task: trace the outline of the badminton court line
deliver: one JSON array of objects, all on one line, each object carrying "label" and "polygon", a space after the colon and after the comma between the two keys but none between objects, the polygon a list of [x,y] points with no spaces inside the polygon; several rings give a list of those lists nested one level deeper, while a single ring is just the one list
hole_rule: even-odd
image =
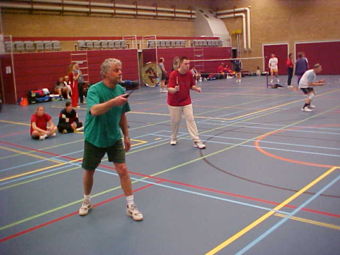
[{"label": "badminton court line", "polygon": [[[213,255],[217,253],[228,246],[235,241],[266,220],[275,214],[279,210],[300,196],[305,192],[314,186],[329,175],[339,168],[337,167],[332,167],[316,178],[311,182],[306,185],[298,191],[268,212],[257,219],[238,232],[221,243],[211,250],[204,255]],[[324,188],[320,190],[313,196],[311,198],[315,198],[324,191]],[[329,185],[333,185],[335,180],[337,181],[340,177],[338,174],[338,177],[328,184],[324,187],[329,187]],[[299,212],[299,207],[293,211]],[[308,203],[313,200],[307,199]],[[294,212],[291,216],[295,214]]]}]

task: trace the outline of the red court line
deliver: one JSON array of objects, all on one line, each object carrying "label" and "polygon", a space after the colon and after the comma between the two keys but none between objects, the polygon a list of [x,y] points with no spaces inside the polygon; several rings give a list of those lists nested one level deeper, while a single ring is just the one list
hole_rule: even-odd
[{"label": "red court line", "polygon": [[[317,167],[326,168],[331,168],[335,166],[336,165],[321,164],[312,162],[296,160],[296,159],[287,158],[282,156],[279,156],[267,151],[261,147],[261,141],[273,135],[292,130],[298,130],[303,128],[301,127],[294,127],[296,128],[292,128],[280,129],[275,131],[271,131],[262,135],[254,141],[254,145],[256,149],[257,150],[263,154],[269,157],[288,162],[296,164],[298,164]],[[309,126],[310,127],[318,128],[319,127],[339,127],[340,124],[325,124],[321,125]]]},{"label": "red court line", "polygon": [[[266,200],[254,197],[237,194],[223,191],[205,187],[194,185],[172,180],[162,178],[148,175],[131,171],[128,172],[132,174],[141,177],[146,177],[152,179],[163,182],[166,182],[179,185],[196,189],[226,195],[228,196],[241,198],[253,201],[261,202],[267,204],[278,205],[279,203],[274,201]],[[30,149],[37,152],[44,153],[55,156],[71,160],[75,160],[75,159],[67,156],[63,156],[55,153],[47,152],[35,149],[20,145],[12,144],[14,143],[4,142],[0,141],[0,143],[5,143],[12,146],[26,149]],[[340,218],[340,214],[336,214],[328,212],[311,209],[307,208],[303,208],[302,211],[333,217]],[[111,170],[115,170],[114,168],[109,166],[100,164],[100,167],[105,168]],[[285,207],[293,209],[297,208],[297,206],[287,204]]]},{"label": "red court line", "polygon": [[[44,227],[63,220],[69,218],[73,216],[78,215],[78,211],[74,211],[74,212],[68,214],[57,218],[52,220],[35,226],[16,233],[5,237],[1,239],[0,238],[0,242],[4,242],[9,240],[23,235],[34,231],[40,229]],[[108,203],[112,201],[120,198],[126,196],[123,194],[119,194],[121,195],[116,196],[100,202],[93,205],[94,208]],[[148,184],[146,185],[141,187],[132,191],[135,193],[148,188],[154,185],[155,184]]]}]

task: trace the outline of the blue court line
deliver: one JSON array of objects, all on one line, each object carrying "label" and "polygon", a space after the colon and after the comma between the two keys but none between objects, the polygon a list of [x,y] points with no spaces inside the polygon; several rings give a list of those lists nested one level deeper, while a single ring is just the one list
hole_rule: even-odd
[{"label": "blue court line", "polygon": [[[301,144],[288,143],[269,141],[261,141],[261,143],[277,144],[282,145],[286,145],[298,147],[303,147],[320,149],[339,150],[340,152],[340,148],[329,147]],[[246,138],[233,137],[223,136],[219,136],[213,135],[214,138],[228,139],[233,140],[241,140],[239,141],[249,140]],[[222,142],[212,140],[209,140],[209,142],[218,143],[224,143]],[[202,134],[204,135],[200,135],[200,137],[212,137],[212,135],[206,135]],[[187,134],[189,133],[182,132],[178,132],[184,135],[181,136],[189,135]],[[156,135],[165,137],[166,135],[159,134],[160,132]],[[161,132],[165,132],[170,133],[172,132],[168,131],[165,130]],[[254,141],[257,139],[253,139],[249,141]],[[279,148],[274,148],[277,149]]]},{"label": "blue court line", "polygon": [[[300,144],[288,143],[272,141],[262,140],[261,143],[277,144],[282,145],[286,145],[298,147],[306,147],[320,149],[338,150],[340,150],[340,148],[329,147],[321,146],[312,145]],[[219,136],[214,136],[215,139],[215,137],[218,138],[226,139],[237,140],[245,140],[247,139],[237,137]],[[202,137],[206,136],[208,137],[212,137],[208,135],[201,135]],[[257,139],[252,139],[252,141],[255,141]]]},{"label": "blue court line", "polygon": [[[26,166],[32,165],[34,164],[44,162],[49,160],[45,159],[41,159],[43,160],[39,160],[26,163],[22,164],[7,168],[1,169],[0,168],[0,172],[4,172]],[[70,153],[62,154],[59,156],[55,156],[48,159],[54,159],[59,160],[57,159],[63,156],[67,156],[77,153],[81,152],[83,150],[78,150],[80,151],[75,151]]]},{"label": "blue court line", "polygon": [[326,185],[311,197],[308,199],[298,207],[291,212],[286,215],[289,216],[282,219],[262,234],[236,253],[236,255],[241,255],[248,251],[250,249],[269,235],[287,221],[293,216],[297,213],[303,208],[315,199],[321,194],[333,185],[339,180],[340,180],[340,175],[338,175],[338,176]]},{"label": "blue court line", "polygon": [[[268,207],[258,206],[258,205],[245,202],[243,202],[231,199],[224,198],[217,196],[207,194],[186,189],[160,183],[156,183],[152,181],[149,181],[145,179],[141,178],[129,177],[132,179],[137,181],[155,185],[156,186],[158,186],[166,188],[183,192],[191,194],[205,197],[223,201],[228,202],[235,204],[263,210],[267,211],[271,211],[273,209]],[[97,171],[115,176],[119,176],[118,175],[117,173],[105,170],[99,168],[95,170]],[[277,212],[287,215],[290,213],[288,212],[278,210]]]},{"label": "blue court line", "polygon": [[[47,161],[47,159],[43,159],[41,160],[33,161],[31,162],[18,165],[9,168],[1,169],[0,168],[0,173],[3,172],[21,167],[27,166],[38,163],[42,162]],[[57,159],[63,156],[66,156],[81,152],[84,150],[82,149],[80,150],[74,151],[70,153],[64,154],[60,154],[62,155],[52,157],[49,159]],[[154,135],[161,131],[158,131],[153,133],[147,134],[145,134],[137,137],[131,138],[134,139],[135,139],[143,137],[150,135]],[[140,149],[139,148],[144,146],[146,144],[141,144],[143,145],[138,145],[135,147],[131,148],[131,152],[132,151],[136,149]],[[40,152],[34,151],[31,152],[34,153],[38,153]],[[65,161],[60,161],[63,162]],[[148,142],[147,144],[149,144]],[[23,153],[25,153],[24,151]]]},{"label": "blue court line", "polygon": [[[318,128],[314,128],[316,129],[311,131],[309,130],[301,130],[297,129],[295,130],[291,129],[283,130],[286,132],[291,132],[304,133],[321,134],[340,135],[340,133],[335,132],[317,131]],[[240,124],[238,125],[233,125],[236,127],[246,128],[259,129],[267,129],[272,130],[272,128],[271,127],[257,126],[248,126]],[[210,125],[214,125],[218,126],[229,122],[230,121],[218,120],[210,120],[210,122],[204,124]],[[246,121],[242,122],[245,123],[246,123]]]},{"label": "blue court line", "polygon": [[[261,148],[271,150],[283,151],[288,152],[293,152],[305,154],[319,155],[324,156],[334,157],[339,158],[340,156],[339,154],[331,154],[315,152],[298,150],[287,149],[270,147],[262,146],[261,147]],[[209,143],[221,144],[226,145],[233,145],[236,143],[218,141],[210,140],[209,139]],[[240,147],[244,147],[255,148],[255,146],[253,145],[241,144]],[[182,138],[185,140],[192,140],[189,138]],[[244,141],[248,139],[238,139]],[[157,136],[161,136],[165,137],[165,135],[159,135]],[[309,146],[305,146],[303,147],[307,147]]]},{"label": "blue court line", "polygon": [[[258,125],[278,127],[283,126],[280,124],[264,123],[253,122],[249,121],[250,122],[243,122],[245,123],[254,124]],[[318,129],[331,130],[340,131],[340,128],[323,127],[318,127],[316,128]],[[317,127],[306,126],[299,126],[299,125],[295,127],[299,128],[314,129]]]},{"label": "blue court line", "polygon": [[[290,102],[285,99],[265,104],[259,105],[257,105],[257,108],[252,109],[255,110],[260,110],[264,107],[275,107],[275,105],[281,104],[283,103]],[[221,118],[225,117],[230,116],[236,113],[240,113],[249,111],[249,109],[242,109],[244,110],[237,111],[235,112],[222,115],[220,115],[216,118]],[[198,122],[203,123],[210,120],[203,120]],[[279,106],[278,108],[270,109],[273,110],[277,110],[281,108]],[[257,116],[256,115],[256,114],[252,115],[251,116]],[[246,116],[246,117],[250,117],[250,116]],[[241,119],[242,118],[238,119],[241,120]],[[223,110],[225,109],[220,109]],[[263,101],[265,101],[264,99]],[[297,101],[296,103],[298,103]],[[262,111],[261,113],[263,113]],[[214,117],[213,115],[212,117]],[[236,115],[235,117],[237,117]],[[250,113],[251,115],[251,112]]]}]

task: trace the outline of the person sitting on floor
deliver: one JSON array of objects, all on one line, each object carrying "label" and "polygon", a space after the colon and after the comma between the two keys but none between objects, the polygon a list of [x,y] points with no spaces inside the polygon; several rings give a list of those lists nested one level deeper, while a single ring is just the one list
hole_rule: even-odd
[{"label": "person sitting on floor", "polygon": [[77,112],[74,110],[70,102],[66,102],[65,104],[65,108],[60,112],[59,116],[58,129],[60,133],[64,133],[64,134],[68,133],[72,133],[76,131],[81,131],[83,128],[83,124],[79,120]]},{"label": "person sitting on floor", "polygon": [[235,71],[234,71],[230,68],[228,64],[226,64],[224,70],[224,72],[232,76],[234,76],[236,74]]},{"label": "person sitting on floor", "polygon": [[45,113],[45,110],[43,106],[38,106],[34,114],[32,114],[31,119],[31,127],[30,132],[32,139],[43,140],[48,137],[52,136],[56,136],[57,127],[56,127],[52,121],[52,117],[49,114]]},{"label": "person sitting on floor", "polygon": [[59,95],[61,98],[65,98],[63,97],[68,95],[67,94],[68,89],[65,85],[64,83],[64,79],[63,77],[59,77],[58,81],[56,83],[55,89],[55,93]]},{"label": "person sitting on floor", "polygon": [[226,78],[225,69],[224,71],[225,67],[225,65],[226,64],[222,63],[217,67],[217,79],[222,79]]},{"label": "person sitting on floor", "polygon": [[72,91],[71,87],[71,83],[69,79],[69,76],[67,75],[65,76],[64,77],[64,85],[67,89],[67,94],[66,92],[67,96],[67,99],[70,99],[71,97],[71,91]]}]

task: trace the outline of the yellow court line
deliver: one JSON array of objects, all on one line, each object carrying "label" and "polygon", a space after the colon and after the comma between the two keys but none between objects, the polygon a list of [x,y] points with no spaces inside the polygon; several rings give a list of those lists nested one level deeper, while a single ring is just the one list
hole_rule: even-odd
[{"label": "yellow court line", "polygon": [[[53,148],[55,148],[71,144],[81,142],[85,140],[83,139],[78,139],[80,140],[70,141],[72,142],[63,143],[51,146],[40,148],[37,150],[45,150]],[[15,154],[13,154],[5,156],[0,157],[0,160],[8,158],[16,157],[21,155],[23,154],[17,153]],[[28,150],[28,152],[38,152],[35,150]]]},{"label": "yellow court line", "polygon": [[[58,167],[63,165],[72,163],[73,162],[81,160],[82,158],[83,157],[79,158],[65,162],[60,163],[60,161],[50,159],[46,157],[36,155],[28,152],[24,152],[17,150],[8,148],[1,146],[0,145],[0,149],[3,149],[16,152],[20,154],[21,155],[26,155],[41,159],[46,159],[44,160],[51,161],[56,163],[58,164],[50,166],[42,168],[41,168],[31,171],[26,172],[19,174],[11,176],[10,176],[0,179],[0,182],[20,177],[34,173],[44,171],[54,167]],[[148,142],[144,140],[134,139],[130,139],[135,141],[139,142],[130,146],[132,147],[146,143]]]},{"label": "yellow court line", "polygon": [[2,146],[0,146],[0,149],[3,149],[4,150],[18,153],[20,155],[25,155],[40,159],[44,159],[48,161],[50,161],[56,163],[60,163],[60,161],[51,159],[41,156],[33,154],[29,152],[24,152],[14,149]]},{"label": "yellow court line", "polygon": [[60,163],[50,166],[41,168],[31,171],[26,172],[19,174],[11,176],[10,176],[0,179],[0,182],[7,181],[5,180],[10,180],[15,178],[24,176],[35,173],[40,172],[53,168],[68,164],[81,160],[83,158],[79,158],[65,162]]},{"label": "yellow court line", "polygon": [[279,213],[275,213],[274,216],[285,218],[287,218],[287,217],[291,220],[297,221],[314,225],[322,227],[330,228],[331,229],[340,230],[340,226],[338,225],[331,224],[323,222],[312,220],[304,218],[292,216],[293,217],[288,217],[290,216],[286,215]]},{"label": "yellow court line", "polygon": [[30,124],[21,122],[18,122],[6,120],[0,120],[0,122],[1,122],[9,124],[22,125],[26,126],[30,126]]},{"label": "yellow court line", "polygon": [[223,249],[235,241],[254,228],[261,223],[266,220],[273,215],[279,210],[287,205],[316,184],[339,168],[337,167],[332,167],[325,172],[321,175],[295,193],[270,211],[263,215],[259,218],[226,240],[211,250],[206,253],[205,255],[211,255],[215,254]]}]

